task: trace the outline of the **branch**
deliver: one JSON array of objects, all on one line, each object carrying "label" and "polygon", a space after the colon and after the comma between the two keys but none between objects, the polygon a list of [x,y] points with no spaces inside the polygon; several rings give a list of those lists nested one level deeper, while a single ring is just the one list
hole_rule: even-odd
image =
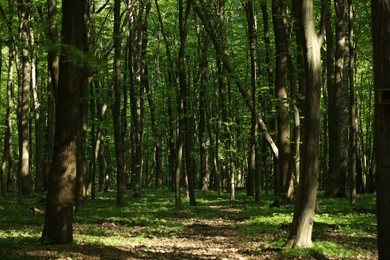
[{"label": "branch", "polygon": [[[227,54],[222,51],[221,45],[216,37],[216,33],[215,33],[211,24],[206,17],[212,17],[205,12],[207,12],[205,8],[203,8],[203,13],[199,6],[195,1],[194,3],[194,10],[202,22],[203,25],[213,43],[216,50],[217,54],[221,59],[225,68],[229,75],[235,82],[244,100],[249,108],[253,112],[254,105],[252,102],[251,98],[245,88],[239,77],[235,74],[235,70],[233,66],[229,62]],[[276,158],[278,158],[278,149],[269,132],[262,118],[260,113],[257,113],[254,115],[258,124],[262,130]]]}]

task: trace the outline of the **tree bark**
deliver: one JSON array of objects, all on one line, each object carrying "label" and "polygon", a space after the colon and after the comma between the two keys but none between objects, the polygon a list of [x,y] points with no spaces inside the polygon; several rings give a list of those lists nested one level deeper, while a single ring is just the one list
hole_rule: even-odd
[{"label": "tree bark", "polygon": [[[250,51],[251,69],[251,93],[252,103],[255,104],[257,103],[257,70],[258,70],[257,65],[257,25],[256,18],[253,1],[251,0],[247,0],[245,3],[245,9],[247,18],[249,35],[248,33],[248,39]],[[258,128],[256,117],[257,111],[257,107],[258,106],[254,105],[252,109],[251,132],[251,140],[250,147],[249,164],[247,178],[247,196],[251,196],[255,195],[258,201],[260,197],[259,189],[258,176],[258,167],[256,159],[257,157],[258,146],[257,142]]]},{"label": "tree bark", "polygon": [[336,37],[335,66],[335,73],[333,89],[329,91],[329,169],[327,181],[326,196],[331,197],[341,197],[345,196],[345,176],[348,171],[347,164],[347,154],[348,150],[347,146],[348,132],[346,128],[346,122],[345,118],[346,114],[346,105],[345,99],[347,90],[345,89],[344,80],[346,45],[346,13],[347,4],[345,0],[338,0],[334,2],[336,17]]},{"label": "tree bark", "polygon": [[[50,243],[70,243],[73,239],[73,213],[77,159],[77,141],[79,133],[80,111],[80,89],[82,82],[82,75],[79,61],[68,62],[76,50],[82,52],[84,42],[83,38],[85,33],[84,17],[86,8],[86,0],[68,0],[62,2],[62,12],[63,16],[62,31],[62,49],[60,61],[60,67],[58,97],[56,104],[57,111],[56,116],[56,121],[55,138],[48,190],[45,220],[42,236],[42,241]],[[71,46],[74,48],[70,52],[67,46]]]},{"label": "tree bark", "polygon": [[[179,20],[180,42],[178,57],[178,78],[179,86],[178,109],[179,122],[178,147],[178,155],[183,153],[179,151],[183,149],[186,161],[188,184],[188,188],[190,200],[190,205],[196,205],[196,201],[194,189],[194,180],[195,174],[191,168],[191,155],[190,132],[191,134],[188,116],[186,113],[188,108],[188,102],[187,98],[188,94],[188,88],[186,80],[185,61],[185,53],[188,30],[189,22],[189,17],[191,8],[192,0],[187,0],[185,7],[183,1],[179,0]],[[176,172],[176,177],[180,179],[181,171],[181,163],[182,157],[178,156]],[[175,205],[180,207],[180,202]],[[176,183],[180,182],[176,179]]]},{"label": "tree bark", "polygon": [[[13,77],[14,67],[15,49],[13,46],[14,41],[14,37],[12,31],[12,23],[8,23],[9,44],[8,45],[8,62],[7,85],[7,108],[5,122],[6,128],[4,136],[4,148],[1,165],[2,178],[1,180],[2,184],[1,189],[2,196],[4,196],[7,192],[11,191],[12,183],[14,179],[13,166],[13,146],[12,144],[13,140],[12,136],[13,126],[12,120],[13,98]],[[13,6],[12,1],[9,1],[9,10],[13,10]],[[11,14],[8,19],[12,19],[12,11]],[[8,164],[8,171],[6,171],[6,167]]]},{"label": "tree bark", "polygon": [[30,171],[29,139],[29,129],[28,125],[29,119],[30,95],[31,79],[31,65],[29,47],[29,25],[32,8],[32,2],[28,0],[19,0],[18,4],[20,27],[20,34],[22,45],[22,81],[19,87],[19,115],[18,119],[19,141],[19,177],[20,191],[22,196],[27,196],[31,194],[32,190],[32,177]]},{"label": "tree bark", "polygon": [[48,21],[48,33],[47,38],[50,43],[50,47],[48,53],[48,65],[49,77],[47,87],[48,98],[47,101],[47,112],[46,116],[47,120],[47,124],[45,130],[45,138],[46,142],[44,156],[44,164],[43,168],[44,180],[44,189],[47,190],[48,186],[49,173],[53,151],[54,139],[54,130],[55,107],[54,105],[56,93],[58,88],[59,66],[59,59],[57,51],[58,47],[58,41],[57,16],[57,0],[47,0],[48,12],[47,23]]},{"label": "tree bark", "polygon": [[390,154],[390,146],[388,140],[390,133],[390,102],[389,98],[390,84],[390,30],[390,2],[386,0],[371,0],[372,33],[374,56],[374,76],[375,96],[374,146],[376,170],[377,193],[376,193],[378,233],[378,253],[379,259],[390,259],[390,249],[389,245],[390,241],[390,191],[389,187],[390,181],[390,160],[388,155]]},{"label": "tree bark", "polygon": [[120,23],[120,10],[121,0],[115,0],[114,7],[114,72],[114,94],[113,115],[115,147],[116,162],[117,178],[117,206],[125,206],[126,181],[126,177],[124,172],[123,153],[123,144],[124,138],[121,129],[120,111],[121,101],[121,87],[120,83],[121,75],[121,46]]},{"label": "tree bark", "polygon": [[355,90],[354,72],[355,62],[355,54],[354,31],[354,8],[352,2],[352,0],[348,0],[348,11],[349,17],[348,21],[349,39],[349,57],[350,55],[349,64],[349,82],[350,104],[350,129],[349,152],[349,158],[350,190],[350,203],[354,205],[356,200],[357,184],[357,159],[358,146],[357,137],[358,129],[357,120],[358,120]]},{"label": "tree bark", "polygon": [[200,165],[200,183],[199,188],[203,191],[207,191],[210,184],[210,180],[208,164],[208,144],[210,140],[207,136],[206,128],[207,110],[207,85],[209,81],[209,75],[208,71],[209,67],[209,63],[207,55],[208,49],[209,39],[203,29],[198,35],[198,48],[200,77],[199,106],[199,143]]},{"label": "tree bark", "polygon": [[286,7],[283,1],[277,0],[273,0],[272,2],[273,18],[276,49],[275,88],[275,95],[278,100],[277,111],[277,126],[279,158],[278,163],[278,172],[279,178],[277,181],[277,188],[276,193],[287,199],[287,193],[291,178],[288,173],[290,157],[290,125],[287,90],[286,86],[288,70],[288,62],[287,51],[288,37],[286,32],[287,28],[285,19],[286,15]]},{"label": "tree bark", "polygon": [[305,40],[303,48],[305,56],[305,75],[307,86],[305,94],[305,117],[303,149],[303,154],[304,162],[294,211],[293,220],[286,246],[293,247],[312,247],[312,233],[314,221],[314,215],[316,206],[317,178],[319,147],[320,127],[320,101],[321,79],[321,47],[324,35],[325,29],[326,1],[322,0],[321,31],[318,35],[315,30],[313,11],[313,0],[301,0],[295,2],[297,9],[296,15],[303,31]]}]

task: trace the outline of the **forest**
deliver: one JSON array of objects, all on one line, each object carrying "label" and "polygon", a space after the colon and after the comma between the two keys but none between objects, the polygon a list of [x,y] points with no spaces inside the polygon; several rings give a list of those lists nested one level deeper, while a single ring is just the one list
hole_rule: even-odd
[{"label": "forest", "polygon": [[390,0],[355,1],[351,0],[96,0],[0,0],[0,113],[0,189],[0,259],[266,259],[390,259],[390,88]]}]

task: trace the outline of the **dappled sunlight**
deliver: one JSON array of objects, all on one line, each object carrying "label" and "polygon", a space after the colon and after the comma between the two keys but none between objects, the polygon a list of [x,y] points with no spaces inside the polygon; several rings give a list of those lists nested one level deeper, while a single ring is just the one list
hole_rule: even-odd
[{"label": "dappled sunlight", "polygon": [[[363,259],[373,259],[377,257],[375,248],[376,234],[375,214],[362,212],[361,206],[371,207],[372,196],[359,196],[355,206],[349,206],[347,199],[326,199],[319,195],[321,212],[315,215],[313,237],[314,247],[309,250],[281,250],[287,238],[292,218],[293,205],[289,204],[278,208],[269,208],[275,196],[262,194],[262,199],[260,203],[246,197],[243,191],[237,192],[237,201],[230,203],[228,192],[221,195],[211,192],[207,194],[201,192],[197,193],[199,206],[191,207],[183,197],[183,208],[177,209],[173,204],[173,193],[167,190],[146,190],[142,199],[128,199],[126,207],[116,207],[114,192],[99,195],[97,199],[89,201],[84,211],[75,215],[73,227],[74,243],[69,245],[41,245],[40,240],[44,217],[29,215],[27,208],[36,203],[32,198],[28,203],[22,204],[2,202],[0,206],[8,211],[10,215],[2,218],[0,225],[0,248],[11,248],[13,256],[42,259],[161,259],[211,259],[219,257],[229,259],[291,259],[321,255],[331,259],[348,258],[358,256]],[[11,224],[11,216],[18,216]],[[34,200],[38,202],[39,196]]]}]

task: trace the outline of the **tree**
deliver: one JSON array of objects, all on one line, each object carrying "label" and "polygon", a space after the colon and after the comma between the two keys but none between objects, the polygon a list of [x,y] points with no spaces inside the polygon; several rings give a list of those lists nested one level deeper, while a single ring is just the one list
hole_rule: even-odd
[{"label": "tree", "polygon": [[388,140],[390,133],[390,72],[390,3],[388,0],[371,0],[371,6],[372,28],[372,35],[374,55],[374,81],[376,98],[375,103],[374,140],[377,190],[377,206],[378,238],[378,251],[379,259],[390,259],[390,254],[389,240],[390,238],[390,191],[389,187],[390,183],[390,158],[389,160],[390,146]]},{"label": "tree", "polygon": [[335,0],[334,4],[336,16],[336,41],[335,58],[334,83],[330,85],[329,92],[329,169],[326,190],[326,196],[331,197],[345,197],[345,191],[346,177],[348,170],[348,128],[347,130],[348,122],[349,121],[345,120],[348,100],[347,101],[348,86],[344,83],[348,77],[345,73],[346,69],[349,65],[346,59],[347,53],[347,37],[348,5],[346,0]]},{"label": "tree", "polygon": [[123,153],[123,141],[124,141],[120,123],[121,90],[120,86],[121,78],[121,46],[120,23],[120,10],[121,0],[115,0],[114,7],[114,74],[114,80],[113,84],[114,94],[114,101],[112,113],[113,115],[114,130],[115,148],[116,165],[117,175],[117,206],[124,206],[125,202],[126,182],[126,177],[124,172]]},{"label": "tree", "polygon": [[[11,188],[14,177],[13,168],[13,141],[12,136],[13,130],[12,126],[13,94],[13,77],[14,67],[15,49],[13,45],[14,39],[12,26],[12,22],[7,22],[7,26],[9,39],[8,48],[8,60],[7,85],[7,108],[5,122],[6,128],[4,136],[4,148],[1,165],[0,172],[1,170],[1,190],[2,196],[5,196],[8,191],[11,191]],[[9,8],[10,12],[9,17],[6,17],[2,8],[1,7],[1,12],[5,20],[10,21],[12,18],[13,2],[8,0]],[[6,173],[6,166],[8,163],[8,170]]]},{"label": "tree", "polygon": [[209,157],[208,154],[208,144],[210,140],[207,136],[206,132],[207,106],[207,85],[209,81],[209,68],[208,49],[209,39],[203,29],[198,31],[198,49],[200,78],[199,81],[200,88],[199,93],[199,131],[198,135],[199,140],[200,162],[200,179],[201,177],[199,188],[204,191],[208,190],[210,183],[210,176],[208,166]]},{"label": "tree", "polygon": [[32,10],[32,0],[19,0],[18,4],[20,28],[20,34],[22,45],[22,80],[20,85],[19,83],[18,94],[18,116],[19,150],[19,160],[18,179],[19,191],[22,196],[30,195],[32,191],[32,177],[30,171],[29,139],[29,116],[30,98],[31,76],[31,68],[29,38],[30,17]]},{"label": "tree", "polygon": [[286,6],[285,1],[277,1],[272,1],[273,21],[275,36],[275,46],[276,63],[275,74],[275,95],[278,100],[277,112],[278,144],[279,151],[278,170],[278,176],[276,188],[276,193],[287,199],[287,193],[291,178],[288,173],[290,157],[290,121],[289,114],[287,90],[286,86],[288,70],[288,57],[287,55],[288,41],[286,15]]},{"label": "tree", "polygon": [[63,21],[61,30],[62,38],[59,78],[58,84],[58,97],[56,100],[56,113],[55,134],[52,163],[50,171],[45,220],[42,236],[42,241],[50,243],[70,243],[73,239],[73,212],[75,189],[75,185],[77,162],[77,141],[79,133],[80,111],[80,90],[82,82],[82,63],[79,59],[83,49],[85,29],[84,21],[84,17],[86,9],[86,0],[66,0],[62,2],[62,9]]},{"label": "tree", "polygon": [[326,1],[322,0],[321,29],[319,34],[315,30],[313,0],[299,0],[292,3],[295,9],[295,14],[303,34],[301,45],[304,51],[305,67],[304,66],[306,84],[305,99],[305,108],[304,112],[305,118],[303,148],[303,165],[294,212],[292,225],[290,231],[287,246],[294,247],[312,247],[312,233],[316,203],[317,191],[317,178],[319,147],[320,125],[320,107],[321,73],[321,46],[323,41],[325,30]]},{"label": "tree", "polygon": [[[251,126],[251,138],[248,173],[247,176],[247,195],[252,197],[254,193],[257,202],[260,198],[260,193],[259,191],[260,185],[259,176],[260,178],[259,170],[259,166],[257,162],[258,154],[258,142],[257,144],[258,127],[256,119],[257,110],[257,106],[255,105],[252,107]],[[252,91],[251,93],[252,103],[256,104],[257,96],[257,82],[258,78],[257,74],[258,70],[257,65],[257,28],[256,15],[253,2],[251,0],[247,0],[244,4],[245,9],[248,23],[248,39],[250,51],[251,67],[251,85]]]},{"label": "tree", "polygon": [[47,0],[48,12],[47,21],[48,25],[48,29],[47,38],[49,42],[48,59],[47,63],[49,76],[48,78],[47,89],[48,96],[47,101],[47,111],[46,116],[47,122],[45,132],[46,146],[45,144],[43,175],[44,175],[44,189],[47,190],[48,188],[48,181],[51,162],[53,151],[54,136],[53,129],[55,113],[55,109],[54,102],[58,86],[59,66],[58,45],[58,41],[57,8],[57,0]]}]

